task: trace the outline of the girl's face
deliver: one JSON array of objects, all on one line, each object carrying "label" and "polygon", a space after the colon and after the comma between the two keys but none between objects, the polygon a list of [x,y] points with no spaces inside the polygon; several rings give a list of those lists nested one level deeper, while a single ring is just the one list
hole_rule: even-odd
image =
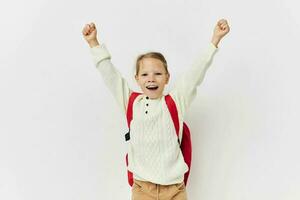
[{"label": "girl's face", "polygon": [[169,79],[169,74],[167,74],[166,70],[163,64],[160,60],[153,58],[144,58],[140,61],[139,68],[139,74],[135,76],[135,78],[138,84],[141,88],[144,94],[147,96],[151,99],[155,99],[159,98],[163,95],[163,91],[166,84],[168,83]]}]

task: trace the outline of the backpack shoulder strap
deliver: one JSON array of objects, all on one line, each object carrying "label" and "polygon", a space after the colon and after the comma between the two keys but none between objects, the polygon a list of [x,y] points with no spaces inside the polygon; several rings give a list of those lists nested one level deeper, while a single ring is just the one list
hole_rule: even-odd
[{"label": "backpack shoulder strap", "polygon": [[142,93],[134,92],[132,92],[129,98],[128,104],[127,106],[127,110],[126,114],[127,122],[129,130],[125,135],[125,141],[131,140],[130,139],[130,124],[132,120],[133,116],[133,103],[137,96],[138,96]]},{"label": "backpack shoulder strap", "polygon": [[170,113],[175,127],[176,133],[179,139],[179,120],[177,108],[175,103],[172,97],[169,94],[165,96],[165,100]]},{"label": "backpack shoulder strap", "polygon": [[135,92],[132,92],[129,98],[127,109],[127,115],[126,113],[128,127],[130,128],[130,123],[132,119],[133,115],[133,103],[137,96],[138,96],[142,93]]},{"label": "backpack shoulder strap", "polygon": [[[130,122],[132,121],[133,115],[133,105],[135,98],[141,94],[141,93],[136,92],[132,92],[129,98],[126,115],[129,131],[129,132],[125,134],[125,141],[128,141],[130,138]],[[127,169],[128,182],[130,186],[133,186],[134,179],[133,177],[133,173]],[[125,159],[126,157],[126,165],[128,168],[128,154],[127,152]]]}]

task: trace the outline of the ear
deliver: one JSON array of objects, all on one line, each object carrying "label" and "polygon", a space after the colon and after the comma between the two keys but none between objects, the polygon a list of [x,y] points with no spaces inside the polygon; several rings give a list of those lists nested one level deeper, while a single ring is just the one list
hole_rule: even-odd
[{"label": "ear", "polygon": [[166,83],[167,85],[169,83],[170,75],[171,74],[167,74]]},{"label": "ear", "polygon": [[139,77],[138,79],[138,75],[135,75],[135,79],[138,83]]}]

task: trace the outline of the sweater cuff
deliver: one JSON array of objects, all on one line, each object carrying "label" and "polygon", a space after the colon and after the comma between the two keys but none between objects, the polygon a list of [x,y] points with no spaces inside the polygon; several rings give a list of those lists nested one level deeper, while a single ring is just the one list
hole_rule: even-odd
[{"label": "sweater cuff", "polygon": [[90,52],[92,56],[93,61],[96,65],[99,61],[100,62],[105,59],[110,59],[111,57],[111,56],[105,45],[106,44],[102,44],[98,45],[94,47],[90,48]]},{"label": "sweater cuff", "polygon": [[208,50],[209,52],[209,54],[213,54],[217,52],[219,49],[219,48],[215,46],[211,41],[209,44]]}]

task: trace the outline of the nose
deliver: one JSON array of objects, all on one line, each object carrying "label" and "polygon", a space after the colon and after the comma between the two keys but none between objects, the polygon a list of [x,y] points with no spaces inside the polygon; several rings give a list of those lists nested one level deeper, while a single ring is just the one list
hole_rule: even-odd
[{"label": "nose", "polygon": [[155,80],[155,76],[151,74],[148,76],[148,82],[154,82]]}]

